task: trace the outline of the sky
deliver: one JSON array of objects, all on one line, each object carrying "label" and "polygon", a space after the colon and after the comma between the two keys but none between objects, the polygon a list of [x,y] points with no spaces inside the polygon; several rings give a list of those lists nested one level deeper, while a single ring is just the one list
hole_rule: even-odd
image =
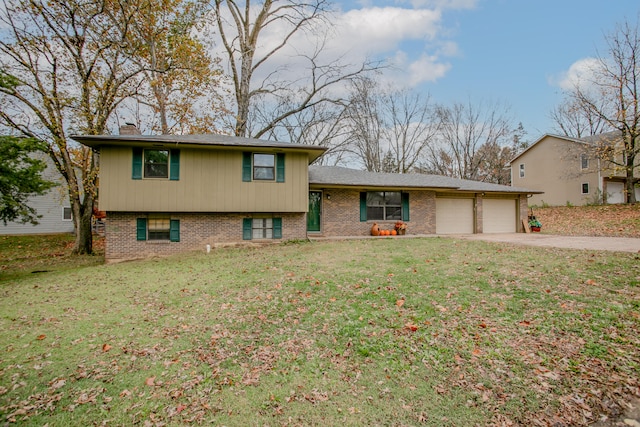
[{"label": "sky", "polygon": [[432,101],[449,105],[453,103],[500,103],[508,106],[514,123],[522,122],[530,142],[553,130],[554,124],[548,115],[561,102],[563,85],[592,57],[606,55],[605,35],[614,31],[617,25],[626,21],[635,24],[640,16],[640,2],[636,0],[417,0],[410,1],[356,0],[334,0],[338,10],[333,19],[337,33],[334,49],[348,47],[350,56],[382,58],[394,65],[382,77],[391,83],[430,95]]}]

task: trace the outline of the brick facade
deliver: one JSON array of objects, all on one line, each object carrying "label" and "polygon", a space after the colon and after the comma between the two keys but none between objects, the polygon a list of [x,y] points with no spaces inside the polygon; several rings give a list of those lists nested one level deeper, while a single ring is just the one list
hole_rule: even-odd
[{"label": "brick facade", "polygon": [[[306,239],[306,213],[286,213],[268,214],[269,217],[282,217],[282,239],[244,241],[243,236],[243,219],[253,216],[244,214],[202,213],[170,213],[171,218],[180,220],[180,242],[158,241],[137,241],[136,236],[136,218],[146,217],[146,213],[107,212],[105,231],[106,244],[105,255],[106,261],[140,258],[151,256],[164,256],[189,251],[200,250],[204,251],[207,245],[213,247],[232,243],[267,242],[276,242],[299,239]],[[254,214],[255,218],[264,216]]]},{"label": "brick facade", "polygon": [[[360,191],[347,189],[325,189],[323,193],[320,236],[361,236],[370,235],[371,226],[376,223],[383,229],[393,229],[396,220],[382,221],[360,221]],[[410,217],[409,221],[405,221],[407,225],[407,234],[435,234],[435,191],[409,191]]]}]

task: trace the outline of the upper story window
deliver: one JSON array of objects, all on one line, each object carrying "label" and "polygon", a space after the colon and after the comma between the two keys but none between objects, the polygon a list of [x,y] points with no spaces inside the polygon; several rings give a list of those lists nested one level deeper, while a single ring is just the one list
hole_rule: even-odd
[{"label": "upper story window", "polygon": [[176,149],[143,149],[135,146],[132,151],[133,155],[132,166],[132,179],[160,179],[179,180],[180,170],[180,150]]},{"label": "upper story window", "polygon": [[583,153],[580,157],[581,165],[581,169],[588,169],[589,167],[589,158],[587,154]]},{"label": "upper story window", "polygon": [[158,150],[144,149],[144,178],[168,178],[169,168],[169,150]]},{"label": "upper story window", "polygon": [[285,153],[260,153],[242,152],[242,179],[244,182],[259,181],[266,181],[285,182]]},{"label": "upper story window", "polygon": [[275,154],[262,154],[254,153],[253,156],[253,180],[269,180],[273,181],[275,178]]},{"label": "upper story window", "polygon": [[519,176],[520,178],[524,178],[525,176],[525,165],[526,164],[523,163],[519,164]]}]

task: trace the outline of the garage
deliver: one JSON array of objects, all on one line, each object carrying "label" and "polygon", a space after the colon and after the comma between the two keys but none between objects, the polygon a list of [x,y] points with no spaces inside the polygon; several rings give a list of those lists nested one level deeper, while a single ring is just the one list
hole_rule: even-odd
[{"label": "garage", "polygon": [[483,233],[513,233],[517,231],[517,204],[515,199],[485,199],[482,200]]},{"label": "garage", "polygon": [[474,200],[471,198],[454,198],[438,197],[436,200],[436,234],[474,234]]},{"label": "garage", "polygon": [[606,199],[607,203],[611,204],[615,204],[624,203],[625,199],[624,194],[624,183],[622,182],[610,181],[606,181]]}]

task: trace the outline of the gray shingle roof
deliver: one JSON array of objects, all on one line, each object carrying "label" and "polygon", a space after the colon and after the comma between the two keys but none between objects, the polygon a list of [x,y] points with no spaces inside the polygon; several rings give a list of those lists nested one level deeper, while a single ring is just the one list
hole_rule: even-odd
[{"label": "gray shingle roof", "polygon": [[310,162],[321,155],[326,151],[325,147],[311,145],[272,141],[253,138],[247,138],[217,134],[198,134],[196,135],[72,135],[71,138],[87,146],[96,148],[104,145],[109,146],[145,146],[157,144],[163,144],[208,147],[225,147],[232,148],[236,147],[281,149],[286,150],[297,150],[310,153]]},{"label": "gray shingle roof", "polygon": [[459,179],[436,175],[422,174],[411,174],[379,173],[332,166],[324,166],[310,165],[309,170],[309,183],[315,185],[338,186],[347,186],[371,188],[407,188],[434,189],[476,192],[524,193],[535,194],[543,193],[541,191],[482,182],[476,181]]}]

